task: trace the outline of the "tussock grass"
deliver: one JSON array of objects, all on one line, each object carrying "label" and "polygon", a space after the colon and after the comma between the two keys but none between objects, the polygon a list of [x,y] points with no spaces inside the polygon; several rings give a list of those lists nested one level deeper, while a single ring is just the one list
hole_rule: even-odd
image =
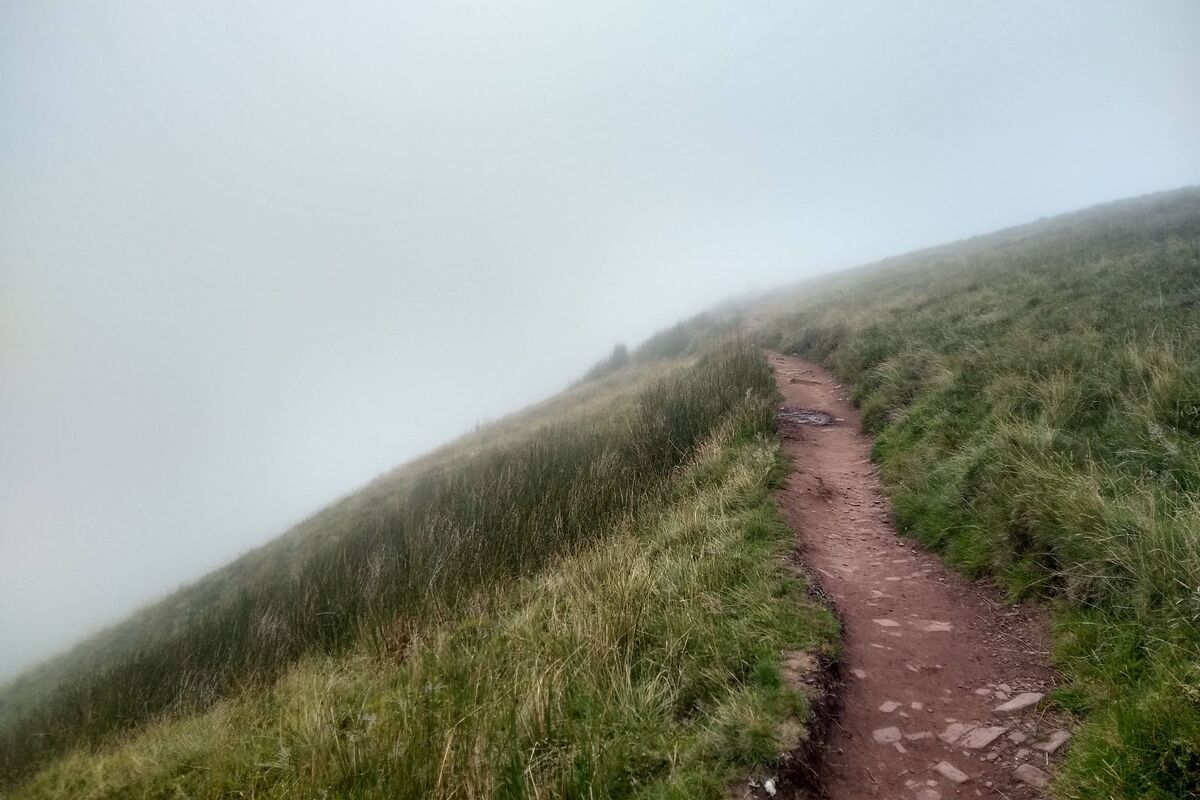
[{"label": "tussock grass", "polygon": [[[0,777],[19,797],[338,796],[624,796],[651,785],[661,795],[715,790],[730,767],[768,761],[793,744],[771,727],[784,715],[803,712],[803,698],[785,697],[774,664],[782,647],[812,646],[830,635],[829,620],[800,600],[797,581],[780,573],[771,559],[788,534],[766,505],[765,487],[778,458],[768,441],[775,388],[761,353],[745,341],[729,340],[688,359],[663,362],[647,357],[629,359],[586,385],[388,475],[322,511],[284,536],[136,616],[0,693]],[[698,325],[683,348],[671,333],[673,353],[694,352]]]},{"label": "tussock grass", "polygon": [[[828,651],[837,629],[829,613],[805,598],[803,585],[778,559],[792,537],[768,498],[768,486],[780,469],[778,447],[768,436],[774,391],[760,355],[738,344],[702,359],[675,380],[647,388],[619,424],[655,453],[643,457],[667,475],[634,511],[607,517],[591,535],[577,537],[506,580],[478,580],[454,607],[443,601],[439,614],[405,614],[403,642],[386,647],[365,635],[341,653],[309,651],[265,688],[244,688],[194,714],[164,717],[97,748],[78,747],[14,790],[16,798],[315,797],[364,798],[489,797],[720,797],[730,778],[775,761],[805,734],[789,719],[805,719],[808,699],[780,683],[778,663],[782,650]],[[625,467],[605,450],[584,478],[589,484]]]},{"label": "tussock grass", "polygon": [[1105,206],[884,262],[772,300],[758,335],[767,344],[823,361],[851,384],[866,427],[877,434],[876,454],[903,527],[971,574],[997,574],[1016,596],[1047,596],[1059,610],[1056,655],[1070,681],[1058,700],[1088,715],[1055,788],[1062,797],[1180,798],[1200,796],[1200,191],[1192,189]]}]

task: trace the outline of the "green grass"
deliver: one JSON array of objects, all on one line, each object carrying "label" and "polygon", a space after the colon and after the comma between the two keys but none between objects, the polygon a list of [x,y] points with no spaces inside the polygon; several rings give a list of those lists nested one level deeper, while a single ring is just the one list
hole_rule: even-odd
[{"label": "green grass", "polygon": [[690,359],[662,362],[645,357],[549,403],[379,480],[280,538],[6,690],[0,754],[11,797],[718,797],[728,779],[755,766],[775,763],[802,735],[807,700],[779,682],[780,653],[793,649],[828,650],[836,629],[829,615],[806,599],[802,582],[781,566],[777,554],[791,542],[766,493],[780,458],[771,437],[774,384],[759,352],[734,340]]},{"label": "green grass", "polygon": [[1105,206],[910,255],[810,284],[767,302],[756,334],[763,343],[825,362],[852,387],[866,427],[877,435],[875,452],[903,529],[942,552],[968,574],[998,576],[1016,597],[1045,597],[1056,610],[1055,657],[1068,679],[1057,698],[1085,719],[1054,789],[1068,798],[1179,798],[1200,796],[1200,190],[1190,189]]}]

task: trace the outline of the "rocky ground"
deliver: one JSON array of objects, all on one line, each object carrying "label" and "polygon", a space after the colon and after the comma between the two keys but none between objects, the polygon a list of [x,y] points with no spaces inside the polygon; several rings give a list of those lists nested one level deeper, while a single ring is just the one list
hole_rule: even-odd
[{"label": "rocky ground", "polygon": [[1029,798],[1039,796],[1071,734],[1043,702],[1055,679],[1047,659],[1044,621],[1027,608],[1004,606],[991,587],[969,581],[945,568],[938,558],[896,534],[890,507],[870,459],[871,438],[861,432],[857,412],[836,379],[815,364],[773,353],[770,359],[785,400],[778,419],[792,469],[778,499],[798,535],[801,556],[838,611],[844,623],[841,712],[834,723],[820,766],[821,787],[831,800],[908,797],[923,800],[963,797]]}]

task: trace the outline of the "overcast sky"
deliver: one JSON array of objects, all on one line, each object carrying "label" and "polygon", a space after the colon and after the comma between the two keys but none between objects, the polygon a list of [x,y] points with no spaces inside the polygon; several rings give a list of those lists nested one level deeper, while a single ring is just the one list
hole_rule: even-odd
[{"label": "overcast sky", "polygon": [[725,296],[1110,199],[1200,182],[1200,3],[981,3],[421,2],[5,2],[0,11],[0,678],[270,538],[330,499],[473,425],[556,391],[619,340],[634,341]]}]

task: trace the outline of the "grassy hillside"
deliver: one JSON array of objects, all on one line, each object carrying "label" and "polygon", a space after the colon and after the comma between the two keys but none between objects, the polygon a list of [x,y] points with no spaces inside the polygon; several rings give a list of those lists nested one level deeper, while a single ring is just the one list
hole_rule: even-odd
[{"label": "grassy hillside", "polygon": [[733,771],[775,761],[803,736],[806,696],[780,681],[781,652],[828,649],[835,630],[830,616],[805,598],[803,584],[778,559],[791,538],[766,496],[780,457],[771,437],[774,386],[761,354],[744,342],[699,345],[702,323],[668,331],[565,395],[376,481],[283,536],[6,688],[0,696],[0,777],[11,797],[139,797],[718,796]]},{"label": "grassy hillside", "polygon": [[1056,658],[1069,680],[1057,699],[1087,717],[1055,789],[1064,798],[1200,798],[1200,191],[1191,189],[1113,204],[906,256],[800,287],[755,311],[757,335],[764,343],[823,361],[851,385],[867,426],[878,435],[876,453],[903,528],[970,573],[997,575],[1016,596],[1042,595],[1057,608]]}]

